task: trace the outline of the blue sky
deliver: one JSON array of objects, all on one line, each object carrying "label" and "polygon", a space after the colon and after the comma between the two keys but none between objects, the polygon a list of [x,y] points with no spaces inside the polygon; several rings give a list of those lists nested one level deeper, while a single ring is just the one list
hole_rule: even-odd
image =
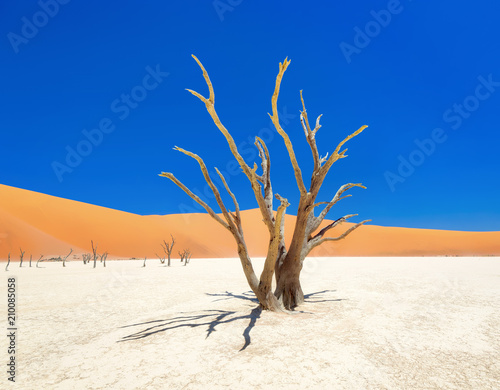
[{"label": "blue sky", "polygon": [[329,200],[344,182],[363,182],[369,189],[351,189],[352,196],[330,212],[331,219],[352,212],[376,225],[461,230],[500,230],[500,159],[498,149],[500,142],[500,29],[497,18],[500,13],[500,3],[491,0],[473,4],[446,0],[434,3],[412,0],[337,2],[260,1],[240,0],[159,2],[124,1],[117,3],[92,1],[44,0],[0,3],[1,32],[0,159],[0,183],[139,214],[163,214],[202,211],[170,181],[157,175],[169,170],[215,208],[195,161],[171,149],[175,144],[202,156],[209,167],[216,166],[228,175],[228,180],[243,209],[257,207],[245,176],[232,169],[229,149],[200,101],[184,89],[208,93],[200,71],[190,54],[196,54],[208,70],[215,88],[216,109],[250,164],[256,157],[251,145],[256,134],[265,138],[271,153],[273,190],[290,200],[289,214],[296,212],[298,192],[283,141],[270,126],[271,97],[279,62],[288,56],[292,62],[284,77],[279,103],[283,126],[292,140],[307,183],[313,162],[299,122],[300,92],[302,88],[310,117],[322,114],[322,127],[317,136],[320,153],[332,152],[339,141],[362,125],[370,127],[348,143],[349,157],[334,164],[320,194],[320,200]]}]

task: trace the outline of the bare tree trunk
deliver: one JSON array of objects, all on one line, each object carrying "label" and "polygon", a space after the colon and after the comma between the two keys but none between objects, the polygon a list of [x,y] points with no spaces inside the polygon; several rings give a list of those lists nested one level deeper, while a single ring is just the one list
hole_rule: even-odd
[{"label": "bare tree trunk", "polygon": [[105,252],[101,255],[101,262],[103,263],[103,267],[106,267],[106,261],[108,254],[109,253]]},{"label": "bare tree trunk", "polygon": [[96,268],[97,256],[98,258],[97,249],[97,244],[94,248],[93,240],[91,240],[91,243],[93,255],[93,268]]},{"label": "bare tree trunk", "polygon": [[250,287],[256,296],[261,307],[265,310],[270,310],[279,312],[283,312],[283,307],[271,290],[272,277],[270,282],[266,280],[262,282],[256,276],[250,259],[246,247],[238,245],[238,252],[245,276]]},{"label": "bare tree trunk", "polygon": [[161,264],[164,264],[165,262],[166,257],[165,256],[163,257],[156,253],[155,253],[158,258],[159,259]]},{"label": "bare tree trunk", "polygon": [[285,309],[292,310],[304,302],[304,296],[300,282],[300,274],[303,266],[304,256],[304,240],[306,222],[303,222],[299,211],[297,218],[293,237],[288,251],[281,262],[275,268],[276,287],[275,291],[275,295],[282,304]]},{"label": "bare tree trunk", "polygon": [[169,266],[170,268],[171,262],[171,256],[175,242],[173,235],[171,235],[171,241],[170,245],[168,244],[164,241],[164,245],[165,245],[164,249],[167,254],[167,258],[168,258],[167,262],[167,266]]},{"label": "bare tree trunk", "polygon": [[146,263],[147,257],[145,257],[144,260],[143,267],[146,267]]},{"label": "bare tree trunk", "polygon": [[73,251],[71,247],[69,254],[63,258],[63,267],[65,267],[65,263],[67,258],[71,255],[72,251]]},{"label": "bare tree trunk", "polygon": [[82,260],[84,265],[85,265],[90,262],[91,256],[91,254],[89,253],[85,253],[83,254],[82,255]]},{"label": "bare tree trunk", "polygon": [[5,271],[8,271],[8,268],[10,264],[10,252],[8,255],[8,261],[6,265]]},{"label": "bare tree trunk", "polygon": [[20,247],[20,267],[22,267],[24,254],[25,253]]},{"label": "bare tree trunk", "polygon": [[298,261],[293,258],[293,253],[289,252],[290,260],[285,259],[285,260],[276,275],[277,284],[276,285],[275,296],[282,304],[286,309],[291,310],[304,302],[304,296],[300,282],[300,274],[302,267],[302,261]]},{"label": "bare tree trunk", "polygon": [[37,269],[39,266],[39,262],[42,260],[43,256],[42,254],[38,260],[37,261],[36,265]]},{"label": "bare tree trunk", "polygon": [[276,288],[275,295],[287,310],[291,310],[304,302],[304,296],[300,282],[300,274],[305,256],[304,249],[307,238],[307,231],[308,215],[307,211],[314,200],[314,196],[309,192],[306,196],[302,196],[300,200],[293,234],[289,249],[284,258],[275,268]]},{"label": "bare tree trunk", "polygon": [[32,256],[30,253],[29,267],[32,267]]},{"label": "bare tree trunk", "polygon": [[191,252],[187,249],[186,249],[182,251],[184,252],[178,252],[180,256],[181,262],[181,264],[184,260],[184,266],[186,266],[189,261],[189,260],[191,256]]}]

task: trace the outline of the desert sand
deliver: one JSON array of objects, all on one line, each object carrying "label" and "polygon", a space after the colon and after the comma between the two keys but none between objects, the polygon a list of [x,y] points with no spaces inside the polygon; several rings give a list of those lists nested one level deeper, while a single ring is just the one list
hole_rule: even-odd
[{"label": "desert sand", "polygon": [[[95,269],[78,261],[69,262],[64,269],[60,263],[43,263],[42,268],[12,267],[3,277],[17,276],[19,302],[18,335],[18,374],[15,389],[371,389],[499,389],[500,384],[500,263],[497,258],[352,258],[311,258],[306,261],[302,280],[306,301],[293,315],[261,312],[248,288],[238,259],[194,259],[185,267],[176,262],[169,268],[152,259],[144,269],[140,260],[110,261],[105,269],[100,263]],[[6,350],[6,338],[2,336],[0,350]],[[1,299],[1,312],[5,313],[6,299]],[[263,262],[259,259],[256,263],[258,270]]]},{"label": "desert sand", "polygon": [[[99,252],[109,251],[110,258],[152,258],[161,251],[160,243],[172,234],[178,243],[173,253],[188,247],[196,258],[223,258],[236,256],[236,249],[233,237],[207,214],[187,214],[142,216],[7,186],[0,184],[0,258],[5,260],[10,251],[14,259],[18,259],[20,247],[35,258],[42,254],[46,257],[64,255],[72,248],[75,255],[90,251],[90,241],[97,243]],[[481,256],[500,255],[500,232],[464,232],[365,225],[351,234],[348,239],[323,245],[312,252],[312,256],[434,256],[440,255]],[[264,257],[267,249],[268,236],[258,209],[243,211],[242,216],[246,241],[251,255]],[[287,214],[285,232],[287,241],[291,238],[296,217]],[[352,225],[346,222],[328,233],[332,235],[338,235]]]}]

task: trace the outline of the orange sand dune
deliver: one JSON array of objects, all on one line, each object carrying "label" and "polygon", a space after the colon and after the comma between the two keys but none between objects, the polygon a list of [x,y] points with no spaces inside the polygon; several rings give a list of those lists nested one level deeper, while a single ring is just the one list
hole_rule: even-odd
[{"label": "orange sand dune", "polygon": [[[154,258],[156,253],[161,254],[160,242],[172,234],[176,240],[174,252],[177,258],[177,251],[186,248],[190,249],[194,257],[202,258],[219,257],[237,257],[236,247],[232,237],[228,232],[206,214],[187,214],[142,216],[7,186],[0,184],[0,258],[5,259],[10,251],[16,260],[21,248],[36,259],[41,253],[47,257],[66,254],[71,247],[75,253],[90,252],[90,239],[97,243],[99,253],[106,251],[114,258]],[[325,244],[314,251],[311,255],[320,256],[404,256],[449,255],[500,255],[500,232],[466,232],[403,228],[368,225],[360,228],[343,241]],[[249,210],[242,213],[246,242],[252,256],[265,256],[268,238],[259,210]],[[286,239],[290,239],[295,221],[295,216],[286,216]],[[331,234],[337,234],[351,226],[347,223],[333,230]]]}]

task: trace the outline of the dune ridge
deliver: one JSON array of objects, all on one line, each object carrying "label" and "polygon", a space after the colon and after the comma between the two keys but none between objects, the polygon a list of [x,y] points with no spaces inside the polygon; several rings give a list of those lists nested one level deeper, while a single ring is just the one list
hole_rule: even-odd
[{"label": "dune ridge", "polygon": [[[109,251],[110,258],[156,258],[155,253],[161,253],[160,242],[172,235],[176,238],[175,259],[178,250],[189,248],[195,258],[220,258],[237,257],[236,246],[231,235],[207,214],[138,215],[4,185],[0,185],[0,259],[5,260],[10,251],[15,259],[21,246],[28,254],[49,256],[65,254],[71,247],[76,254],[90,251],[90,239],[97,243],[99,252]],[[344,240],[323,245],[312,252],[312,256],[435,256],[439,255],[462,256],[479,256],[500,255],[500,232],[465,232],[366,225],[361,227]],[[247,244],[252,256],[261,257],[266,253],[268,237],[258,209],[242,211],[243,225]],[[290,240],[296,217],[287,215],[285,228],[286,240]],[[337,235],[353,224],[345,223],[331,231],[331,235]]]}]

